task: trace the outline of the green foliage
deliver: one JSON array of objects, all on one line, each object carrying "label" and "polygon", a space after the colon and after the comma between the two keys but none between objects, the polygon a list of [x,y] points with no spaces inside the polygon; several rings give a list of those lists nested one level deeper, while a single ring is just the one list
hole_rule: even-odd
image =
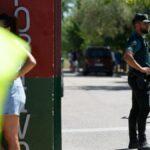
[{"label": "green foliage", "polygon": [[98,1],[100,0],[82,0],[80,9],[78,12],[78,17],[77,17],[81,25],[81,31],[83,32],[82,36],[83,34],[85,41],[87,38],[86,45],[107,45],[115,47],[119,47],[123,46],[126,41],[122,42],[119,38],[125,38],[127,33],[129,32],[130,26],[131,14],[132,14],[131,10],[126,4],[124,1],[116,0],[114,0],[110,3],[108,3],[108,0]]},{"label": "green foliage", "polygon": [[69,5],[71,4],[74,4],[75,1],[73,0],[62,0],[62,19],[64,19],[64,17],[65,13],[69,13],[69,10],[73,8]]},{"label": "green foliage", "polygon": [[150,6],[150,0],[126,0],[126,3],[130,5],[142,4],[142,5],[146,6]]},{"label": "green foliage", "polygon": [[[148,13],[150,16],[150,0],[74,0],[74,8],[72,8],[72,12],[71,15],[66,18],[64,18],[63,23],[62,40],[63,50],[68,50],[73,48],[80,49],[84,49],[89,46],[93,45],[108,46],[108,45],[115,49],[120,49],[120,50],[125,48],[126,41],[132,29],[132,24],[131,24],[133,16],[138,12],[144,13]],[[63,0],[66,1],[68,0]]]},{"label": "green foliage", "polygon": [[74,21],[73,17],[72,19],[65,19],[63,26],[63,31],[62,29],[63,34],[62,37],[63,35],[62,39],[63,45],[62,44],[63,48],[64,49],[68,51],[71,49],[77,49],[79,50],[83,42],[83,38],[82,38],[80,29],[78,23]]}]

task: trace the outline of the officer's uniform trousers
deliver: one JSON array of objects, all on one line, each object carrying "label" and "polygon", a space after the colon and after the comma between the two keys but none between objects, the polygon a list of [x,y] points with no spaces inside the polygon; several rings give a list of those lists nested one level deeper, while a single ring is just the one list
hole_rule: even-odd
[{"label": "officer's uniform trousers", "polygon": [[[150,92],[150,82],[149,77],[143,74],[137,74],[129,73],[128,78],[128,82],[132,90],[132,106],[129,117],[129,135],[130,141],[133,141],[138,139],[140,142],[145,141],[146,137],[145,135],[146,125],[146,121],[150,108],[150,102],[149,98]],[[137,135],[137,130],[138,132],[138,138]]]}]

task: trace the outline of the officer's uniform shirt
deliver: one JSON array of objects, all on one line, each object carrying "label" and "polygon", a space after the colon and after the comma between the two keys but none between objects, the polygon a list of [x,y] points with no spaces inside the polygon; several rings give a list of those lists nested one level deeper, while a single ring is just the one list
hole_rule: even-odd
[{"label": "officer's uniform shirt", "polygon": [[[133,32],[130,37],[127,43],[126,51],[129,51],[133,53],[133,56],[134,58],[137,62],[139,64],[143,67],[150,67],[150,63],[149,48],[148,43],[146,42],[142,36],[135,32]],[[134,70],[131,67],[130,66],[130,71]]]}]

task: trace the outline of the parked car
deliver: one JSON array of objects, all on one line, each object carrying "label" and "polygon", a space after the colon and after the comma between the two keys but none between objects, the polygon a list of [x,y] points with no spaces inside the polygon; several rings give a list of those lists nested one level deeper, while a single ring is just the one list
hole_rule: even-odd
[{"label": "parked car", "polygon": [[90,73],[106,73],[107,76],[111,76],[113,75],[113,71],[114,65],[113,56],[111,50],[109,48],[101,47],[91,47],[87,49],[84,56],[83,67],[83,75],[86,75]]}]

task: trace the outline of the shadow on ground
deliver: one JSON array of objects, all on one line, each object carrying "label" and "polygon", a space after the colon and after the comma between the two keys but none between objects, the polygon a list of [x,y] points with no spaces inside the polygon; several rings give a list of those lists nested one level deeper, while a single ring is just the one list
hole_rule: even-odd
[{"label": "shadow on ground", "polygon": [[117,150],[128,150],[128,148],[123,148],[121,149],[114,149]]},{"label": "shadow on ground", "polygon": [[93,90],[101,90],[114,91],[129,90],[131,89],[127,86],[67,86],[64,88],[71,90],[84,90],[88,91]]},{"label": "shadow on ground", "polygon": [[83,72],[80,72],[82,71],[75,73],[76,72],[72,72],[68,70],[64,70],[61,72],[65,75],[63,76],[72,77],[119,77],[127,75],[125,74],[118,74],[120,73],[116,74],[114,72],[113,76],[108,76],[104,73],[91,73],[87,75],[83,75]]}]

